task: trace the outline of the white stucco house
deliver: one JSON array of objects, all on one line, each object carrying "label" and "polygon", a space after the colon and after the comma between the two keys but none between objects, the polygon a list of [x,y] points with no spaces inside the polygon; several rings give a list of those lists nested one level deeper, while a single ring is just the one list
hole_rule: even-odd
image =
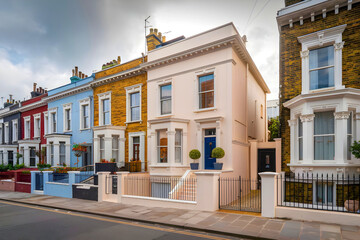
[{"label": "white stucco house", "polygon": [[160,46],[148,53],[148,62],[141,66],[148,72],[148,135],[148,149],[149,169],[151,175],[169,175],[180,176],[189,169],[189,165],[192,161],[187,154],[193,149],[198,149],[202,155],[199,161],[199,170],[212,170],[215,159],[211,158],[211,150],[215,147],[222,147],[226,153],[223,159],[223,172],[233,175],[250,177],[250,145],[249,140],[260,142],[267,142],[267,134],[266,94],[270,92],[264,80],[246,48],[246,37],[241,37],[232,22],[199,34]]}]

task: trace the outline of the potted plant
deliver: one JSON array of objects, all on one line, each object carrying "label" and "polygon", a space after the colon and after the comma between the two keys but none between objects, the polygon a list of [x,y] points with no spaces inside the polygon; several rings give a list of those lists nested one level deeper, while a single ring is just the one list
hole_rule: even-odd
[{"label": "potted plant", "polygon": [[201,154],[199,150],[195,149],[194,149],[189,152],[189,157],[194,160],[194,162],[192,163],[190,163],[190,166],[191,170],[198,170],[199,168],[199,163],[197,162],[195,162],[197,160],[201,157]]},{"label": "potted plant", "polygon": [[[221,147],[217,147],[212,150],[212,152],[211,157],[213,158],[220,159],[224,157],[225,156],[225,152]],[[223,164],[224,163],[219,162],[215,162],[214,165],[214,170],[222,170]]]}]

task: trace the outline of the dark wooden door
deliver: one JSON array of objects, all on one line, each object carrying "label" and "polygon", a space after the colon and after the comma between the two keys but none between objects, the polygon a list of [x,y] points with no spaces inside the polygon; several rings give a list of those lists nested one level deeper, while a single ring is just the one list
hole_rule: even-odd
[{"label": "dark wooden door", "polygon": [[259,149],[258,152],[258,173],[263,172],[276,172],[276,150],[274,149]]}]

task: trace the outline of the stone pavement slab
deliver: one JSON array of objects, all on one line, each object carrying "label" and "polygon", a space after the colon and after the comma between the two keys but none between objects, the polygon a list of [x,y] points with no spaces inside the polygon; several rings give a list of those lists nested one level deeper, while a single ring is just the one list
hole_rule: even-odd
[{"label": "stone pavement slab", "polygon": [[41,195],[24,193],[0,191],[0,199],[3,200],[36,205],[55,208],[119,218],[143,222],[154,223],[170,226],[230,235],[232,236],[268,239],[281,239],[285,240],[294,239],[308,240],[325,239],[331,239],[360,240],[360,227],[346,226],[313,222],[306,222],[289,220],[264,218],[259,216],[240,214],[225,212],[207,212],[166,208],[153,208],[145,206],[133,205],[108,202],[100,202],[77,199],[72,199]]}]

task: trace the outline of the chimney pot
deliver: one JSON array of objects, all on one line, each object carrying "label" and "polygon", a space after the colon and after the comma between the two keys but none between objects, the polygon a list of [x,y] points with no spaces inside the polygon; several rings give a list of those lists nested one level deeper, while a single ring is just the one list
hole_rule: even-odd
[{"label": "chimney pot", "polygon": [[163,43],[166,42],[166,37],[164,36],[162,36],[162,41]]},{"label": "chimney pot", "polygon": [[162,33],[160,31],[158,34],[158,37],[161,41],[162,37]]},{"label": "chimney pot", "polygon": [[154,30],[154,34],[157,35],[158,33],[158,29],[156,27]]},{"label": "chimney pot", "polygon": [[150,34],[153,34],[154,30],[153,28],[150,28]]},{"label": "chimney pot", "polygon": [[78,76],[80,79],[82,76],[82,72],[80,70]]},{"label": "chimney pot", "polygon": [[33,91],[35,92],[37,84],[38,83],[33,83]]},{"label": "chimney pot", "polygon": [[122,63],[121,62],[121,58],[122,57],[118,56],[117,61],[118,64]]},{"label": "chimney pot", "polygon": [[79,67],[75,66],[75,76],[78,76],[78,68]]},{"label": "chimney pot", "polygon": [[76,75],[75,74],[75,70],[73,68],[72,70],[72,76]]}]

